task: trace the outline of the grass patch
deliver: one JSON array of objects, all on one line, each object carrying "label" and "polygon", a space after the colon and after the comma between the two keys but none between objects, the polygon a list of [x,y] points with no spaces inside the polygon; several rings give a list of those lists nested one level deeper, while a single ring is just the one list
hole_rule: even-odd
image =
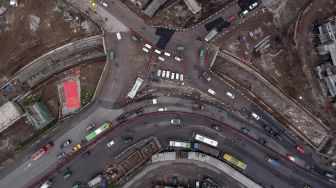
[{"label": "grass patch", "polygon": [[115,183],[111,181],[108,181],[108,186],[106,187],[111,188],[119,188],[122,186],[120,186]]},{"label": "grass patch", "polygon": [[30,106],[36,102],[37,101],[34,96],[31,95],[27,97],[23,103],[23,106],[26,107]]},{"label": "grass patch", "polygon": [[41,129],[40,129],[32,136],[16,147],[15,151],[21,151],[28,147],[29,146],[34,143],[48,133],[51,129],[57,125],[58,119],[56,119],[52,121],[47,125]]},{"label": "grass patch", "polygon": [[93,97],[93,93],[85,89],[81,89],[81,95],[80,93],[81,97],[80,95],[81,108],[82,107],[89,103],[89,101],[90,103]]}]

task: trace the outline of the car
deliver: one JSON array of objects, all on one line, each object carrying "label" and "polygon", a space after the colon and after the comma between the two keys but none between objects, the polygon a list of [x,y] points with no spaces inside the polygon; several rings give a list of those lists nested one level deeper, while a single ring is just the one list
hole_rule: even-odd
[{"label": "car", "polygon": [[82,185],[81,184],[80,182],[75,182],[77,183],[73,184],[72,188],[78,188]]},{"label": "car", "polygon": [[72,174],[71,171],[69,171],[63,174],[63,178],[66,179],[70,178]]},{"label": "car", "polygon": [[51,186],[52,185],[52,181],[48,179],[48,180],[43,183],[40,187],[41,188],[47,188]]},{"label": "car", "polygon": [[281,134],[277,133],[274,133],[274,135],[278,140],[282,140]]},{"label": "car", "polygon": [[162,72],[159,68],[157,72],[157,77],[160,77],[161,76],[161,72]]},{"label": "car", "polygon": [[180,81],[183,82],[184,78],[183,74],[180,74]]},{"label": "car", "polygon": [[135,111],[136,115],[139,115],[137,116],[142,115],[144,114],[144,110],[143,109],[139,109]]},{"label": "car", "polygon": [[182,60],[180,57],[175,56],[175,60],[179,62]]},{"label": "car", "polygon": [[183,46],[177,46],[176,49],[178,51],[184,51],[185,47]]},{"label": "car", "polygon": [[161,76],[164,77],[166,76],[166,71],[164,69]]},{"label": "car", "polygon": [[258,5],[258,3],[256,2],[249,6],[249,9],[251,10],[255,9]]},{"label": "car", "polygon": [[262,145],[266,145],[267,143],[268,142],[264,139],[263,138],[259,138],[258,140],[260,144],[261,142]]},{"label": "car", "polygon": [[107,145],[107,147],[110,147],[115,144],[114,140],[111,140]]},{"label": "car", "polygon": [[242,11],[238,13],[239,17],[244,18],[242,17],[246,17],[245,16],[248,12],[248,10],[243,10],[245,11]]},{"label": "car", "polygon": [[97,124],[93,124],[89,125],[86,129],[87,131],[91,131],[96,125]]},{"label": "car", "polygon": [[163,108],[158,108],[158,111],[167,111],[167,108],[165,107],[161,107]]},{"label": "car", "polygon": [[217,131],[220,131],[221,130],[219,126],[217,125],[212,125],[212,128]]},{"label": "car", "polygon": [[144,47],[141,49],[147,53],[150,52],[148,51],[150,50],[145,47]]},{"label": "car", "polygon": [[149,49],[153,48],[152,47],[152,46],[146,43],[144,46]]},{"label": "car", "polygon": [[166,74],[166,78],[170,78],[170,71],[167,71]]},{"label": "car", "polygon": [[310,171],[313,171],[314,170],[313,166],[307,165],[305,165],[305,168]]},{"label": "car", "polygon": [[61,149],[70,145],[72,142],[69,138],[68,141],[67,139],[64,143],[63,142],[60,146]]},{"label": "car", "polygon": [[157,99],[155,98],[156,99],[152,99],[152,104],[157,104]]},{"label": "car", "polygon": [[216,92],[213,90],[209,88],[207,91],[209,91],[207,92],[213,95],[216,95]]},{"label": "car", "polygon": [[204,78],[208,81],[212,80],[211,79],[211,78],[208,73],[209,72],[203,71],[202,74]]},{"label": "car", "polygon": [[179,119],[171,119],[171,124],[180,124],[181,122],[181,120]]},{"label": "car", "polygon": [[325,176],[332,179],[336,176],[334,174],[329,172],[325,172]]},{"label": "car", "polygon": [[242,127],[241,130],[243,133],[248,134],[249,133],[249,129]]},{"label": "car", "polygon": [[270,132],[272,130],[270,126],[266,125],[264,125],[264,129],[268,132]]},{"label": "car", "polygon": [[105,7],[108,7],[108,4],[106,2],[102,1],[100,1],[100,4]]},{"label": "car", "polygon": [[173,73],[172,72],[171,77],[172,80],[175,79],[175,73]]},{"label": "car", "polygon": [[122,33],[118,32],[116,34],[118,40],[119,40],[123,39],[121,38],[121,34]]},{"label": "car", "polygon": [[96,3],[94,1],[90,1],[90,5],[94,8],[96,7]]},{"label": "car", "polygon": [[296,146],[296,150],[300,152],[302,154],[304,154],[304,149],[300,146]]},{"label": "car", "polygon": [[231,23],[232,22],[235,20],[236,20],[236,16],[234,15],[231,16],[226,20]]},{"label": "car", "polygon": [[132,35],[131,34],[131,39],[135,42],[139,41],[138,40],[138,38],[136,36]]},{"label": "car", "polygon": [[125,137],[123,140],[124,143],[126,144],[130,143],[133,139],[132,137]]},{"label": "car", "polygon": [[79,150],[81,147],[81,145],[80,144],[76,144],[71,150],[71,152],[75,152]]},{"label": "car", "polygon": [[336,162],[335,161],[331,161],[330,165],[333,167],[336,167]]},{"label": "car", "polygon": [[295,160],[295,156],[294,158],[291,154],[288,154],[286,155],[289,160],[293,162],[295,162],[296,158]]},{"label": "car", "polygon": [[154,52],[160,55],[162,52],[160,50],[156,49],[154,49]]},{"label": "car", "polygon": [[172,56],[171,55],[169,52],[164,52],[164,55],[168,57]]},{"label": "car", "polygon": [[226,95],[232,99],[234,99],[234,95],[228,91],[227,90]]},{"label": "car", "polygon": [[259,120],[260,118],[256,113],[252,112],[251,115],[254,119]]},{"label": "car", "polygon": [[127,118],[124,116],[119,116],[117,119],[117,120],[119,123],[123,123],[126,122]]},{"label": "car", "polygon": [[162,57],[160,56],[159,56],[158,59],[163,62],[166,60]]},{"label": "car", "polygon": [[180,74],[178,73],[176,73],[176,75],[175,79],[178,80],[180,79]]},{"label": "car", "polygon": [[65,158],[67,155],[67,153],[63,152],[59,154],[58,154],[56,158],[57,160],[61,160]]}]

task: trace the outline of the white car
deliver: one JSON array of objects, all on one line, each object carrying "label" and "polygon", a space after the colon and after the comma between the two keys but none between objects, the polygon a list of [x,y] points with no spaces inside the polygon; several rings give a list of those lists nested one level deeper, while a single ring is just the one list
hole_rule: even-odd
[{"label": "white car", "polygon": [[170,71],[167,71],[166,74],[166,78],[170,78]]},{"label": "white car", "polygon": [[176,73],[176,80],[179,80],[180,74],[178,73]]},{"label": "white car", "polygon": [[107,147],[110,147],[115,144],[114,140],[111,140],[107,145]]},{"label": "white car", "polygon": [[108,7],[108,4],[106,2],[102,1],[100,1],[100,4],[105,7]]},{"label": "white car", "polygon": [[158,111],[167,111],[167,108],[165,107],[161,107],[163,108],[158,108]]},{"label": "white car", "polygon": [[180,81],[183,81],[183,74],[180,74]]},{"label": "white car", "polygon": [[166,75],[166,71],[162,71],[162,75],[160,76],[165,77]]},{"label": "white car", "polygon": [[152,99],[152,104],[157,104],[157,99]]},{"label": "white car", "polygon": [[164,52],[164,55],[170,57],[172,55],[168,52]]},{"label": "white car", "polygon": [[260,118],[256,113],[252,112],[251,115],[254,119],[259,120]]},{"label": "white car", "polygon": [[119,40],[123,39],[121,38],[121,34],[122,33],[118,32],[116,34],[118,40]]},{"label": "white car", "polygon": [[152,46],[146,43],[144,46],[149,49],[153,48],[152,47]]},{"label": "white car", "polygon": [[256,2],[254,3],[248,7],[250,8],[248,9],[252,10],[258,6],[258,3]]},{"label": "white car", "polygon": [[175,73],[172,73],[171,76],[172,81],[175,77]]},{"label": "white car", "polygon": [[209,91],[207,92],[213,95],[216,95],[216,92],[213,90],[209,88],[207,91]]},{"label": "white car", "polygon": [[292,155],[288,154],[287,153],[287,157],[290,161],[295,162],[295,159]]},{"label": "white car", "polygon": [[175,55],[175,60],[179,61],[179,63],[182,59],[176,56]]},{"label": "white car", "polygon": [[150,52],[148,51],[150,50],[145,47],[144,47],[141,49],[147,53]]},{"label": "white car", "polygon": [[180,124],[181,122],[181,120],[179,119],[171,119],[171,124]]},{"label": "white car", "polygon": [[163,72],[159,69],[158,68],[157,77],[160,77],[161,76],[161,72]]},{"label": "white car", "polygon": [[158,58],[160,61],[164,61],[165,59],[163,57],[159,56]]},{"label": "white car", "polygon": [[226,95],[232,99],[234,99],[234,95],[228,91],[227,90]]},{"label": "white car", "polygon": [[160,55],[161,53],[161,51],[157,49],[155,49],[154,52]]}]

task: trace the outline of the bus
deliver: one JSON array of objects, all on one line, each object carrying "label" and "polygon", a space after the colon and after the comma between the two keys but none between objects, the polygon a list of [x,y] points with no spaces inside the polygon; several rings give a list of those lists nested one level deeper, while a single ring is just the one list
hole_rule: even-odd
[{"label": "bus", "polygon": [[205,54],[205,50],[203,49],[201,49],[199,53],[199,57],[202,58],[204,58]]},{"label": "bus", "polygon": [[178,141],[170,140],[169,142],[169,146],[173,147],[177,147],[191,149],[191,143],[189,142]]},{"label": "bus", "polygon": [[114,60],[115,56],[114,52],[112,50],[110,53],[110,60]]},{"label": "bus", "polygon": [[194,149],[196,149],[202,151],[202,152],[210,154],[216,157],[218,157],[220,155],[220,151],[218,150],[205,145],[205,144],[198,143],[194,143],[194,146],[193,144]]},{"label": "bus", "polygon": [[143,81],[144,81],[142,78],[138,77],[135,82],[130,92],[129,92],[127,96],[132,99],[134,98]]},{"label": "bus", "polygon": [[224,154],[223,158],[224,160],[229,162],[230,163],[243,170],[245,170],[247,167],[247,165],[241,161],[228,154]]},{"label": "bus", "polygon": [[201,135],[197,133],[194,133],[193,135],[194,139],[200,142],[210,145],[214,147],[217,147],[218,145],[218,141],[212,139],[205,136]]},{"label": "bus", "polygon": [[105,123],[95,130],[90,133],[86,135],[86,140],[89,141],[93,140],[94,139],[100,134],[108,129],[111,125],[109,122],[107,122]]}]

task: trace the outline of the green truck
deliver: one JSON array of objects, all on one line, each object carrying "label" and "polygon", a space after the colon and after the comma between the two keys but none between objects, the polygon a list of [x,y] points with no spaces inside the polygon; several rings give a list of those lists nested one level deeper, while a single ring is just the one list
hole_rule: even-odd
[{"label": "green truck", "polygon": [[184,51],[185,47],[183,46],[177,46],[176,49],[178,51]]},{"label": "green truck", "polygon": [[109,58],[111,59],[109,60],[114,60],[115,56],[114,51],[111,51],[110,54]]}]

